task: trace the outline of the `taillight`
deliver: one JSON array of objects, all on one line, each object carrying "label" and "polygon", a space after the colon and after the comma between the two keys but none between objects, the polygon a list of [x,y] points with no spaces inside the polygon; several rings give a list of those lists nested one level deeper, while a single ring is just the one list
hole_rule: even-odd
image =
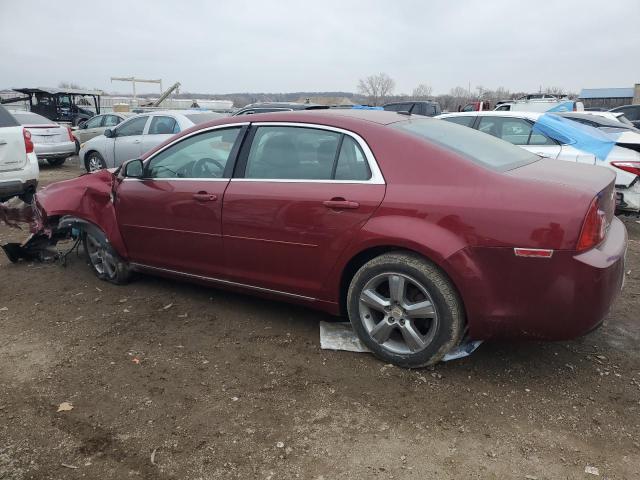
[{"label": "taillight", "polygon": [[599,200],[599,196],[596,196],[591,203],[583,224],[577,246],[577,251],[584,251],[595,247],[601,243],[604,239],[607,225],[606,212],[600,209]]},{"label": "taillight", "polygon": [[26,153],[32,153],[34,150],[34,146],[33,142],[31,138],[31,133],[27,130],[23,128],[23,136],[25,145]]},{"label": "taillight", "polygon": [[73,135],[72,131],[70,127],[67,127],[67,129],[70,141],[75,142],[75,139]]},{"label": "taillight", "polygon": [[630,173],[640,176],[640,162],[636,161],[612,161],[610,164],[617,168]]}]

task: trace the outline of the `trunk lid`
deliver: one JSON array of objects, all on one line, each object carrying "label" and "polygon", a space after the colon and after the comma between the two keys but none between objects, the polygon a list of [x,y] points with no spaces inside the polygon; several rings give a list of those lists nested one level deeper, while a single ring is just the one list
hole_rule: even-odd
[{"label": "trunk lid", "polygon": [[598,195],[600,208],[605,211],[607,216],[607,223],[611,222],[614,215],[616,198],[615,193],[615,183],[616,175],[611,169],[604,167],[577,163],[561,162],[545,159],[512,170],[507,173],[516,178],[555,185],[559,188],[583,193],[588,201],[584,206],[585,213],[591,201]]},{"label": "trunk lid", "polygon": [[69,141],[69,137],[67,129],[58,125],[53,124],[49,125],[27,125],[23,126],[32,134],[32,140],[34,144],[48,144],[65,142]]}]

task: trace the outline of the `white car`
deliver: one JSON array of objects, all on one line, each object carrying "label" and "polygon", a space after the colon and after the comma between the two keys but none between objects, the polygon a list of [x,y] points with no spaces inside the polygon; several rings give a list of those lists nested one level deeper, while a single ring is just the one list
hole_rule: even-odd
[{"label": "white car", "polygon": [[31,112],[19,110],[11,110],[10,113],[25,129],[31,133],[31,139],[34,145],[36,155],[39,161],[46,161],[53,166],[58,166],[63,164],[67,158],[74,155],[76,150],[75,141],[70,127],[60,125],[38,114]]},{"label": "white car", "polygon": [[37,186],[39,175],[39,167],[30,132],[19,124],[16,120],[4,107],[0,106],[0,202],[3,202],[14,196],[18,196],[29,204]]},{"label": "white car", "polygon": [[131,117],[113,128],[107,128],[102,135],[97,136],[82,144],[79,151],[80,165],[90,172],[105,168],[119,167],[124,161],[140,157],[145,152],[155,147],[174,135],[197,124],[223,117],[223,115],[206,111],[157,111],[142,113]]},{"label": "white car", "polygon": [[606,133],[598,129],[563,118],[561,114],[534,112],[504,111],[485,111],[481,112],[452,113],[440,115],[437,118],[467,126],[503,139],[541,156],[561,160],[602,166],[613,170],[616,175],[616,190],[619,210],[634,212],[640,212],[640,144],[636,143],[638,138],[627,141],[629,137],[625,134],[617,135]]}]

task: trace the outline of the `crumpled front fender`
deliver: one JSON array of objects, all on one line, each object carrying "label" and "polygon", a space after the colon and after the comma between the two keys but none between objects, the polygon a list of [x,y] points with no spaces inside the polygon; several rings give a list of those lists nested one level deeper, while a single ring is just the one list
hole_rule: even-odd
[{"label": "crumpled front fender", "polygon": [[105,169],[95,173],[89,174],[73,179],[55,183],[45,188],[36,194],[35,201],[35,209],[39,211],[43,224],[47,225],[52,217],[72,217],[93,224],[101,230],[108,239],[110,244],[121,257],[128,259],[127,251],[117,223],[113,199],[117,178],[114,174]]}]

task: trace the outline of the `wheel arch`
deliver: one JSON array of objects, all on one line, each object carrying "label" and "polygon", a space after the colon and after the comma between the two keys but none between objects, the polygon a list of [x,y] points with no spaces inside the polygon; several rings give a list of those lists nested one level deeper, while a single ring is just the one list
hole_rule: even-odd
[{"label": "wheel arch", "polygon": [[369,261],[381,255],[392,252],[406,253],[415,254],[431,263],[442,272],[449,281],[457,293],[461,303],[465,318],[468,318],[464,297],[463,293],[452,276],[442,262],[436,261],[422,249],[414,248],[406,245],[394,244],[382,244],[364,248],[353,255],[347,262],[341,272],[339,287],[339,309],[340,315],[347,315],[347,297],[350,283],[358,270]]}]

